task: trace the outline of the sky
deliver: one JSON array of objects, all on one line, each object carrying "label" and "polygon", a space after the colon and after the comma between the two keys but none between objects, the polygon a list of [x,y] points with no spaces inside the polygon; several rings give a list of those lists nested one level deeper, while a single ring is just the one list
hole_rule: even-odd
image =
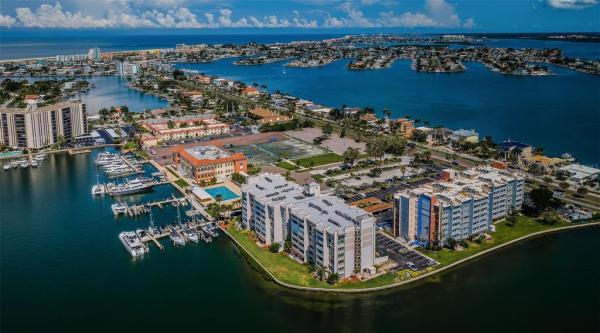
[{"label": "sky", "polygon": [[351,29],[380,30],[389,28],[416,32],[426,30],[478,32],[549,32],[572,31],[600,32],[600,0],[287,0],[79,0],[0,0],[0,28],[5,29],[204,29],[244,29],[250,30],[265,29],[330,30]]}]

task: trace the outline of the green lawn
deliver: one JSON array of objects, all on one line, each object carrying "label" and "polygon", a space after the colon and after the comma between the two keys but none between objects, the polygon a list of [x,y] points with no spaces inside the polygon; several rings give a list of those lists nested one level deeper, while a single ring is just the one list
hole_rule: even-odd
[{"label": "green lawn", "polygon": [[561,222],[554,225],[544,225],[539,223],[534,219],[529,217],[521,216],[515,226],[511,227],[506,225],[507,224],[503,221],[496,224],[496,232],[490,234],[493,238],[480,244],[469,242],[469,247],[462,251],[458,251],[450,250],[445,248],[439,251],[434,251],[422,250],[423,253],[440,263],[436,268],[442,267],[477,253],[526,235],[532,233],[570,225],[568,222]]},{"label": "green lawn", "polygon": [[[228,230],[230,235],[240,243],[242,247],[249,251],[263,266],[279,280],[285,283],[299,286],[338,289],[352,289],[380,287],[407,280],[407,272],[413,278],[425,273],[425,271],[415,272],[406,270],[396,273],[386,273],[378,277],[362,282],[341,281],[335,287],[315,278],[306,265],[301,264],[281,253],[271,253],[268,249],[259,247],[250,238],[248,232],[238,230],[232,226]],[[429,268],[428,271],[435,270],[464,258],[531,233],[547,230],[570,225],[570,223],[562,222],[550,226],[541,224],[532,218],[521,216],[514,227],[507,226],[503,221],[496,224],[496,232],[492,233],[493,238],[480,244],[469,242],[469,247],[461,252],[445,249],[438,251],[422,251],[428,256],[437,261],[441,264],[433,268]]]},{"label": "green lawn", "polygon": [[325,288],[332,287],[325,282],[317,279],[309,272],[308,267],[297,262],[288,257],[284,254],[280,253],[275,254],[266,249],[261,248],[254,243],[249,237],[248,233],[243,231],[238,230],[234,227],[229,227],[227,232],[234,238],[247,250],[280,281],[290,284],[309,287],[320,287]]},{"label": "green lawn", "polygon": [[189,185],[184,179],[180,178],[174,183],[176,184],[182,188],[185,188],[189,186]]},{"label": "green lawn", "polygon": [[[343,156],[333,153],[328,153],[324,154],[295,160],[295,163],[301,166],[306,167],[310,167],[323,165],[338,162],[340,162],[344,160]],[[311,166],[311,161],[313,162]]]},{"label": "green lawn", "polygon": [[277,166],[285,169],[288,170],[292,171],[296,169],[296,166],[289,163],[285,161],[280,161],[282,162],[277,163]]}]

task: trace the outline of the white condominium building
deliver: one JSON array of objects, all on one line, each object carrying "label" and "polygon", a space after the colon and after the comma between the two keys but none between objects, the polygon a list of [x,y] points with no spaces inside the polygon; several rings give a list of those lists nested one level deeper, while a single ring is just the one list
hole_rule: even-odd
[{"label": "white condominium building", "polygon": [[305,188],[295,183],[287,181],[284,177],[278,174],[273,174],[266,173],[253,177],[249,178],[247,184],[242,186],[242,225],[245,229],[254,230],[259,240],[267,245],[274,243],[283,244],[288,234],[289,227],[287,223],[288,218],[287,213],[287,207],[292,204],[305,200],[311,197],[318,196],[319,189],[317,184],[312,185]]},{"label": "white condominium building", "polygon": [[77,100],[72,102],[65,102],[41,107],[37,107],[37,103],[31,103],[25,108],[0,108],[0,143],[14,148],[29,149],[38,149],[46,147],[58,142],[60,137],[63,137],[67,142],[72,140],[76,137],[87,133],[87,124],[86,105]]},{"label": "white condominium building", "polygon": [[478,169],[459,172],[452,170],[443,170],[442,175],[442,181],[397,193],[394,198],[394,234],[410,242],[415,241],[423,245],[443,243],[450,238],[457,240],[461,240],[488,230],[493,222],[506,216],[512,208],[520,211],[523,201],[523,193],[524,179],[516,173],[488,167]]},{"label": "white condominium building", "polygon": [[338,273],[341,278],[365,272],[374,272],[375,250],[375,218],[362,209],[348,205],[337,197],[321,195],[319,185],[315,183],[303,186],[289,182],[282,176],[267,173],[248,179],[248,183],[242,187],[242,227],[254,231],[259,240],[267,245],[274,243],[283,244],[289,237],[292,245],[291,255],[299,261],[326,268],[330,273]]},{"label": "white condominium building", "polygon": [[347,204],[339,198],[331,196],[323,196],[294,204],[289,207],[289,218],[291,230],[292,256],[300,261],[326,268],[329,272],[336,273],[342,278],[357,274],[374,272],[375,252],[375,218],[364,210]]}]

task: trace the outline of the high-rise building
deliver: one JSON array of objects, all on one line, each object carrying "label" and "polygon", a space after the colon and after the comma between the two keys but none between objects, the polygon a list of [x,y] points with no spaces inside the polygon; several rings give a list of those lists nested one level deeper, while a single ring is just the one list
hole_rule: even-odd
[{"label": "high-rise building", "polygon": [[520,210],[523,202],[523,193],[524,179],[519,174],[484,166],[478,169],[459,172],[452,170],[443,170],[441,181],[414,189],[405,190],[394,195],[394,214],[393,231],[396,236],[410,242],[417,242],[423,245],[445,243],[447,239],[461,240],[488,230],[493,222],[506,216],[513,209]]},{"label": "high-rise building", "polygon": [[100,49],[96,47],[94,48],[89,49],[87,56],[88,60],[95,61],[100,61],[101,56],[100,53]]},{"label": "high-rise building", "polygon": [[83,135],[87,133],[87,122],[86,105],[78,101],[64,102],[37,108],[37,104],[32,97],[27,107],[23,108],[0,108],[0,143],[14,148],[27,149],[38,149],[46,147],[59,142],[61,137],[67,142],[74,140],[78,136]]},{"label": "high-rise building", "polygon": [[119,75],[124,76],[134,76],[140,73],[140,68],[138,64],[127,62],[123,62],[119,61],[116,66],[117,66],[117,71]]},{"label": "high-rise building", "polygon": [[337,197],[321,194],[319,184],[313,183],[303,186],[287,181],[282,175],[262,174],[248,179],[248,183],[242,187],[242,227],[254,231],[260,241],[267,245],[274,243],[283,244],[288,238],[291,242],[291,256],[301,262],[324,268],[329,272],[338,274],[342,278],[357,274],[374,273],[375,249],[375,217],[360,208],[349,205]]}]

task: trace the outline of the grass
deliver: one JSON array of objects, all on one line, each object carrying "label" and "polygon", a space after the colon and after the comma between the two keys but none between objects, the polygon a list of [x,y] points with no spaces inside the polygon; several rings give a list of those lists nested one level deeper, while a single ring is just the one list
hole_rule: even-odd
[{"label": "grass", "polygon": [[189,186],[189,185],[184,179],[180,178],[179,179],[175,181],[175,185],[176,184],[182,188],[185,188]]},{"label": "grass", "polygon": [[228,227],[229,234],[239,242],[241,246],[249,252],[279,280],[286,283],[300,286],[311,287],[332,288],[326,282],[317,280],[309,271],[308,267],[297,262],[281,253],[273,253],[268,250],[257,246],[255,242],[251,240],[247,232],[238,230],[234,227]]},{"label": "grass", "polygon": [[297,167],[296,166],[289,163],[285,161],[280,161],[282,162],[277,163],[277,166],[291,171],[296,170]]},{"label": "grass", "polygon": [[340,162],[344,160],[343,156],[333,153],[328,153],[324,154],[295,160],[296,164],[297,164],[303,167],[310,167],[323,165],[338,162]]},{"label": "grass", "polygon": [[512,228],[503,221],[496,224],[496,232],[490,234],[493,238],[480,244],[469,242],[469,247],[461,251],[450,250],[445,248],[439,251],[434,251],[424,250],[421,252],[440,263],[438,267],[442,267],[475,254],[493,247],[535,232],[548,230],[565,226],[570,224],[566,222],[562,222],[552,225],[544,225],[532,218],[524,216],[520,216],[517,223]]},{"label": "grass", "polygon": [[492,233],[493,238],[480,244],[469,242],[469,247],[462,251],[457,251],[446,249],[435,251],[422,250],[423,253],[440,263],[436,268],[431,267],[424,271],[414,272],[407,269],[394,273],[389,272],[363,282],[359,281],[344,280],[335,285],[330,285],[323,281],[319,281],[309,270],[308,266],[301,264],[282,253],[272,253],[266,248],[259,247],[252,239],[248,232],[239,230],[233,227],[228,228],[229,233],[240,245],[254,256],[268,271],[280,281],[288,284],[305,287],[311,287],[333,289],[352,289],[381,287],[407,280],[448,265],[457,261],[504,243],[535,232],[553,229],[571,224],[567,222],[560,222],[554,225],[545,225],[538,223],[537,219],[521,216],[515,226],[511,227],[502,222],[496,223],[496,232]]}]

